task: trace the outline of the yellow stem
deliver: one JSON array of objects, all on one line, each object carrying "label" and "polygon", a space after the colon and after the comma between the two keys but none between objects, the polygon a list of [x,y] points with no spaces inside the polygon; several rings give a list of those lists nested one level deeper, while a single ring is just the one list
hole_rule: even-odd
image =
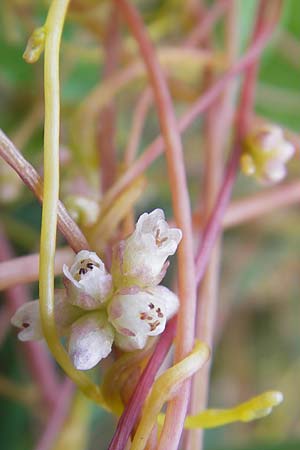
[{"label": "yellow stem", "polygon": [[62,368],[84,393],[96,401],[102,403],[102,398],[99,387],[93,384],[88,377],[74,368],[66,352],[59,339],[56,328],[54,316],[54,260],[56,243],[57,211],[59,188],[59,133],[60,111],[59,66],[59,55],[61,36],[67,8],[70,0],[53,0],[51,4],[44,28],[45,32],[44,89],[45,93],[44,153],[44,196],[42,214],[40,253],[40,263],[39,267],[40,275],[39,289],[40,293],[40,312],[44,336],[53,355]]}]

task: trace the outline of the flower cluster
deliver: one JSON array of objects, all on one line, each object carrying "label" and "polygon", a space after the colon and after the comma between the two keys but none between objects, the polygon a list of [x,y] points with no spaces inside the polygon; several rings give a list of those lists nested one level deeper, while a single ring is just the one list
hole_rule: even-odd
[{"label": "flower cluster", "polygon": [[282,129],[278,126],[272,125],[263,125],[250,133],[245,142],[245,149],[241,157],[241,168],[244,174],[254,176],[260,181],[267,184],[281,181],[286,175],[286,169],[285,164],[291,159],[294,154],[295,150],[294,146],[288,141],[284,137]]},{"label": "flower cluster", "polygon": [[[80,370],[89,370],[111,352],[113,343],[121,349],[127,351],[144,348],[149,336],[155,336],[163,332],[167,321],[177,312],[179,304],[177,296],[164,286],[159,285],[166,272],[168,265],[167,258],[175,253],[182,236],[181,230],[174,228],[169,228],[162,210],[157,209],[152,212],[143,214],[137,222],[135,231],[125,240],[120,242],[114,250],[112,266],[112,275],[107,271],[103,263],[96,253],[85,250],[78,253],[71,267],[63,266],[65,289],[57,290],[55,295],[54,304],[55,319],[59,335],[67,337],[68,352],[75,367]],[[19,308],[12,319],[12,324],[20,328],[19,339],[25,341],[43,338],[38,301],[31,301]]]}]

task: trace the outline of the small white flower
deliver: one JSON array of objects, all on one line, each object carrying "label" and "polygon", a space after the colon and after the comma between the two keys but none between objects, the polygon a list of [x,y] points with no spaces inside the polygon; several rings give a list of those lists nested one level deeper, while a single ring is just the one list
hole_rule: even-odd
[{"label": "small white flower", "polygon": [[[35,300],[23,304],[15,313],[11,319],[11,324],[22,330],[18,334],[18,338],[22,341],[38,340],[43,339],[43,336],[41,323],[39,305],[39,301]],[[79,318],[82,314],[82,310],[68,303],[64,289],[55,290],[54,307],[55,320],[58,332],[60,336],[67,335],[69,328],[73,321]]]},{"label": "small white flower", "polygon": [[154,286],[160,283],[166,272],[168,265],[167,258],[175,253],[182,236],[181,230],[176,228],[170,228],[165,220],[164,213],[161,209],[157,209],[152,212],[141,215],[136,225],[136,229],[130,237],[118,245],[114,253],[112,271],[115,285],[119,287],[130,286],[136,285],[141,287]]},{"label": "small white flower", "polygon": [[31,301],[23,304],[15,313],[11,319],[11,324],[22,330],[18,334],[18,338],[22,341],[39,340],[43,338],[39,310],[39,305],[38,301]]},{"label": "small white flower", "polygon": [[245,150],[241,158],[241,167],[243,172],[247,175],[253,175],[260,181],[267,184],[281,181],[286,175],[287,171],[285,165],[292,157],[295,151],[294,147],[290,142],[286,140],[282,129],[275,125],[264,125],[250,133],[245,142]]},{"label": "small white flower", "polygon": [[[147,336],[154,336],[160,334],[164,331],[167,320],[175,314],[178,309],[179,303],[177,296],[163,286],[158,286],[145,290],[134,288],[128,288],[121,291],[114,296],[108,307],[108,318],[118,333],[116,344],[125,350],[132,349],[142,348],[146,345]],[[123,335],[126,339],[122,338]]]},{"label": "small white flower", "polygon": [[99,363],[99,361],[107,356],[111,351],[114,338],[114,329],[108,321],[105,313],[101,311],[93,312],[87,313],[72,324],[70,334],[68,345],[68,352],[75,367],[79,370],[89,370]]},{"label": "small white flower", "polygon": [[68,296],[69,302],[85,310],[93,310],[98,308],[104,304],[108,299],[112,289],[112,277],[106,270],[104,264],[96,253],[83,250],[76,255],[75,260],[70,269],[65,265],[63,267],[63,272],[65,276],[64,281]]}]

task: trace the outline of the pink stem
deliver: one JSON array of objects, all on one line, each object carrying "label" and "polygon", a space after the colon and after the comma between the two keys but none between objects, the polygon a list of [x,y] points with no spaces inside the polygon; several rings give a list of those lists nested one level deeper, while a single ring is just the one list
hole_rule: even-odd
[{"label": "pink stem", "polygon": [[[227,85],[219,99],[207,112],[204,123],[205,143],[205,169],[203,175],[202,206],[205,219],[209,217],[214,205],[222,179],[224,164],[224,156],[232,128],[233,114],[233,90],[235,86],[232,82]],[[198,294],[198,301],[196,321],[196,337],[207,344],[211,349],[214,335],[216,314],[218,305],[218,293],[221,246],[220,238],[216,243],[211,255],[201,287]],[[209,377],[212,358],[193,376],[190,409],[190,414],[196,414],[206,407],[209,389]],[[224,18],[226,35],[225,40],[225,47],[226,59],[229,65],[234,64],[238,52],[237,19],[236,3],[233,3]],[[198,429],[186,432],[186,450],[199,450],[203,444],[203,430]],[[212,79],[213,74],[208,73]]]},{"label": "pink stem", "polygon": [[[180,301],[180,313],[178,314],[177,337],[175,348],[175,362],[181,360],[192,350],[194,339],[194,323],[196,308],[196,290],[194,264],[191,210],[185,170],[181,140],[176,118],[167,84],[151,43],[149,39],[143,23],[136,9],[126,0],[114,0],[122,12],[133,34],[139,45],[142,57],[147,68],[150,82],[152,86],[160,124],[165,145],[168,172],[170,183],[175,221],[182,231],[183,237],[178,250],[178,290]],[[177,448],[181,434],[188,403],[190,384],[190,379],[181,386],[177,397],[172,402],[177,409],[176,427],[173,427],[172,438],[164,448]],[[167,430],[169,428],[169,419],[174,420],[167,410],[166,421]],[[161,440],[165,434],[163,430]]]},{"label": "pink stem", "polygon": [[146,118],[152,99],[152,93],[150,89],[146,89],[141,95],[138,101],[135,109],[133,114],[132,127],[130,132],[127,146],[124,155],[124,160],[126,167],[130,166],[130,165],[135,159],[137,152]]},{"label": "pink stem", "polygon": [[274,209],[285,207],[300,202],[300,181],[296,181],[271,188],[249,197],[232,202],[226,212],[223,219],[223,227],[227,228],[248,222],[249,221],[258,218],[267,213],[276,210]]},{"label": "pink stem", "polygon": [[[263,33],[257,41],[250,47],[245,55],[222,77],[194,103],[194,105],[179,119],[178,126],[181,133],[185,131],[218,97],[222,92],[224,88],[231,79],[249,67],[262,51],[266,44],[269,38],[269,33]],[[136,178],[148,168],[151,164],[163,151],[165,147],[163,139],[159,135],[145,151],[118,180],[107,193],[106,198],[106,202],[110,203]]]},{"label": "pink stem", "polygon": [[230,6],[233,0],[220,0],[214,2],[210,9],[204,17],[197,26],[187,38],[184,43],[184,46],[189,47],[193,47],[200,44],[203,40],[208,34],[214,25],[223,14]]},{"label": "pink stem", "polygon": [[[112,101],[104,107],[100,114],[98,140],[98,145],[100,156],[102,192],[106,192],[108,188],[112,185],[116,177],[117,171],[117,167],[115,141],[115,120],[116,112],[114,103]],[[107,29],[104,44],[105,57],[103,79],[108,79],[114,74],[119,58],[119,48],[120,40],[118,22],[118,15],[116,9],[113,7]]]},{"label": "pink stem", "polygon": [[[3,132],[0,128],[0,156],[12,167],[22,180],[26,186],[30,189],[42,204],[43,199],[43,180],[34,168],[23,156]],[[77,225],[69,215],[62,202],[58,201],[58,227],[59,229],[75,252],[79,252],[80,250],[89,248],[89,244],[81,231]]]},{"label": "pink stem", "polygon": [[[52,360],[50,359],[49,354],[43,344],[36,342],[26,342],[22,344],[22,350],[25,354],[25,360],[32,377],[37,384],[41,393],[43,399],[47,407],[51,410],[55,406],[57,395],[59,388],[59,383]],[[7,298],[6,307],[11,317],[15,312],[24,302],[28,301],[29,295],[28,291],[24,285],[17,285],[10,288],[5,292]],[[1,229],[0,232],[0,260],[12,258],[12,250]]]},{"label": "pink stem", "polygon": [[[238,117],[236,142],[234,150],[228,164],[225,177],[223,182],[213,211],[204,229],[201,242],[196,255],[196,263],[197,283],[199,284],[203,277],[213,246],[221,228],[222,219],[231,196],[233,186],[239,164],[241,149],[241,140],[246,133],[249,122],[250,110],[252,112],[254,95],[253,94],[253,87],[249,88],[249,84],[255,83],[255,77],[257,69],[253,70],[253,65],[258,63],[254,60],[250,69],[246,76],[244,83],[243,91],[246,91],[247,95],[242,94]],[[271,26],[266,26],[262,27],[265,11],[265,0],[261,0],[258,17],[254,31],[253,38],[253,42],[259,41],[263,35],[263,38],[269,37],[273,30],[274,22]],[[245,105],[245,99],[249,102]]]},{"label": "pink stem", "polygon": [[[31,254],[28,255],[10,259],[0,263],[0,291],[8,288],[16,284],[27,283],[39,280],[39,254]],[[74,252],[70,249],[66,247],[66,248],[57,249],[55,257],[55,261],[54,272],[56,276],[62,273],[63,264],[69,265],[73,262],[74,256]]]},{"label": "pink stem", "polygon": [[70,408],[74,392],[74,385],[70,379],[66,378],[61,388],[57,397],[57,402],[53,411],[48,421],[44,431],[37,444],[34,450],[51,450],[56,441],[59,434],[63,427],[64,423],[67,418]]},{"label": "pink stem", "polygon": [[167,325],[165,331],[156,346],[154,352],[149,361],[140,378],[136,388],[129,402],[125,407],[124,411],[117,425],[116,431],[110,444],[108,450],[122,450],[124,449],[129,438],[132,430],[139,416],[141,409],[141,407],[145,401],[154,381],[156,374],[167,354],[174,338],[176,326],[176,320],[174,317]]},{"label": "pink stem", "polygon": [[[249,50],[243,58],[211,89],[196,103],[195,107],[190,110],[180,122],[183,129],[183,125],[188,126],[190,118],[194,118],[196,108],[199,108],[200,112],[199,103],[203,110],[220,94],[224,86],[230,79],[240,71],[246,68],[259,54],[261,52],[269,37],[269,33],[265,33]],[[112,446],[109,450],[125,448],[126,443],[134,424],[134,421],[125,421],[126,426],[124,430],[119,424],[112,442],[118,442],[119,447]],[[161,138],[157,138],[147,151],[147,155],[152,162],[162,151],[164,147]],[[134,413],[136,418],[141,410],[142,404],[133,403],[133,398],[136,399],[134,392],[134,395],[126,407],[126,414],[129,416]],[[141,398],[142,402],[145,398],[151,387],[150,379],[146,387],[147,390]],[[147,381],[149,367],[147,366],[144,371],[143,376]],[[155,362],[158,349],[157,347],[152,357]],[[125,174],[123,178],[125,186],[128,179]],[[143,168],[139,167],[142,173],[147,165]],[[235,167],[233,167],[233,176],[235,173]],[[118,435],[122,433],[123,439]],[[138,384],[137,388],[142,390]],[[161,363],[157,364],[157,370],[160,364]],[[134,179],[135,174],[133,170],[134,176],[131,178]],[[123,438],[127,435],[127,439]],[[230,178],[230,171],[229,173],[229,180]],[[205,270],[205,264],[203,268]]]}]

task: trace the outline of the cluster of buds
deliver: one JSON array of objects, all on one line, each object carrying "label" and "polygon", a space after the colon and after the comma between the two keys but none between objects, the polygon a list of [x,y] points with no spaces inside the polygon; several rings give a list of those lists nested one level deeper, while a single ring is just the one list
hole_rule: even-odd
[{"label": "cluster of buds", "polygon": [[264,125],[257,128],[249,134],[244,143],[244,151],[241,157],[241,169],[244,174],[256,177],[260,182],[267,184],[276,183],[282,180],[286,175],[286,164],[292,157],[294,155],[295,149],[291,143],[285,139],[282,129],[278,126],[274,125]]},{"label": "cluster of buds", "polygon": [[[65,289],[57,290],[54,299],[55,306],[54,310],[57,329],[60,336],[66,337],[69,355],[75,367],[80,370],[89,370],[111,352],[113,343],[122,350],[129,351],[144,348],[149,336],[156,336],[163,332],[167,321],[177,312],[179,305],[178,297],[164,286],[159,285],[166,272],[168,265],[167,258],[175,253],[182,236],[181,230],[174,228],[169,228],[162,210],[157,209],[149,214],[145,213],[139,218],[135,230],[129,238],[120,242],[114,250],[112,266],[112,275],[107,271],[104,264],[96,253],[85,250],[78,253],[71,267],[63,266]],[[20,328],[19,339],[25,341],[43,338],[38,301],[31,301],[19,308],[12,319],[12,324]]]}]

